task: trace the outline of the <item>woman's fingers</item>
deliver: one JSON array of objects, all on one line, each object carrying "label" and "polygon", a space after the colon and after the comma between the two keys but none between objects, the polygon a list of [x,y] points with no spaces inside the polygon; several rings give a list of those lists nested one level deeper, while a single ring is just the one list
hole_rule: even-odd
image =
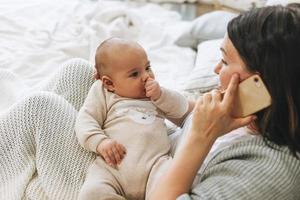
[{"label": "woman's fingers", "polygon": [[203,96],[203,103],[205,104],[209,104],[212,100],[212,94],[210,93],[205,93]]},{"label": "woman's fingers", "polygon": [[216,89],[215,89],[210,92],[206,93],[201,97],[198,100],[198,104],[208,104],[212,102],[220,102],[222,99],[222,95],[220,91]]},{"label": "woman's fingers", "polygon": [[220,91],[216,89],[215,89],[211,92],[212,94],[212,98],[214,102],[220,102],[222,99],[222,95]]},{"label": "woman's fingers", "polygon": [[[233,103],[238,86],[239,80],[239,75],[237,74],[233,74],[230,81],[229,85],[226,90],[223,100],[223,103],[226,109],[231,108]],[[228,109],[227,111],[229,111]]]},{"label": "woman's fingers", "polygon": [[199,107],[203,104],[203,96],[201,96],[196,100],[195,104],[194,109],[194,111],[198,112],[196,111],[199,111]]},{"label": "woman's fingers", "polygon": [[232,130],[249,124],[254,118],[254,116],[251,116],[243,118],[233,118],[231,115],[231,111],[238,86],[239,81],[239,77],[236,73],[231,79],[223,99],[221,92],[217,90],[213,90],[212,92],[204,94],[203,97],[198,99],[195,108],[193,115],[192,133],[196,133],[193,135],[200,138],[203,133],[206,138],[215,139],[220,136],[231,131]]},{"label": "woman's fingers", "polygon": [[233,129],[239,128],[240,127],[249,125],[250,123],[256,119],[256,116],[254,115],[250,115],[252,116],[248,116],[243,118],[239,118],[235,119],[232,126],[233,126]]}]

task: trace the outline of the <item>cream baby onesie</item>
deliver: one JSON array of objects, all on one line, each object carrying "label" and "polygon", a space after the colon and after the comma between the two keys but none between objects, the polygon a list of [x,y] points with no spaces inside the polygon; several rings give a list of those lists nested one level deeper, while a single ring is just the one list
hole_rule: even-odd
[{"label": "cream baby onesie", "polygon": [[187,100],[179,93],[162,88],[162,93],[160,98],[156,101],[151,101],[148,99],[133,99],[121,97],[113,93],[108,91],[103,87],[102,82],[99,80],[93,84],[83,105],[78,114],[75,127],[76,134],[79,142],[84,148],[90,151],[96,152],[97,145],[107,138],[111,138],[115,140],[126,148],[126,154],[120,165],[116,169],[110,166],[98,155],[95,160],[89,168],[86,179],[81,190],[80,195],[80,199],[115,200],[120,199],[141,200],[147,198],[146,194],[151,190],[157,179],[166,169],[171,158],[169,155],[170,147],[170,143],[165,124],[165,117],[172,118],[181,118],[187,112],[188,106]]}]

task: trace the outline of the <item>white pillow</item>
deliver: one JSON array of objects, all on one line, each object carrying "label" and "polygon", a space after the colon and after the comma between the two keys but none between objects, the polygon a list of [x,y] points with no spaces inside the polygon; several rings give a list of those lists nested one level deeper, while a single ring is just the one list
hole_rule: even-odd
[{"label": "white pillow", "polygon": [[188,77],[187,76],[187,81],[183,89],[186,92],[190,95],[184,94],[188,96],[194,95],[197,99],[197,96],[214,88],[217,88],[219,84],[219,80],[218,75],[214,73],[214,68],[221,59],[221,55],[220,46],[223,39],[219,39],[215,40],[212,40],[201,43],[198,46],[197,56],[195,66]]},{"label": "white pillow", "polygon": [[222,38],[225,34],[227,30],[227,23],[233,18],[238,15],[233,13],[225,11],[212,11],[214,12],[207,13],[193,20],[191,24],[175,42],[177,45],[185,47],[190,47],[196,49],[198,44],[203,41],[208,40]]},{"label": "white pillow", "polygon": [[271,5],[279,5],[277,4],[281,5],[285,5],[284,6],[290,3],[300,3],[300,1],[298,0],[268,0],[266,4],[266,5],[270,6]]},{"label": "white pillow", "polygon": [[267,0],[219,0],[219,3],[228,7],[234,8],[234,9],[246,11],[251,9],[252,8],[257,8],[265,6]]},{"label": "white pillow", "polygon": [[149,2],[162,3],[184,3],[188,2],[189,3],[193,3],[197,1],[198,0],[149,0]]}]

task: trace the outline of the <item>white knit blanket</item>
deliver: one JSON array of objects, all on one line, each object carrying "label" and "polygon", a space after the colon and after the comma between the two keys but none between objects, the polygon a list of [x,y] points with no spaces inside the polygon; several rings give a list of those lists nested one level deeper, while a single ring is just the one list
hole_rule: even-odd
[{"label": "white knit blanket", "polygon": [[92,67],[87,61],[80,59],[74,59],[63,64],[59,71],[55,73],[48,82],[39,89],[43,92],[37,92],[13,105],[4,113],[0,114],[0,199],[14,200],[21,199],[51,199],[55,200],[62,199],[76,199],[78,191],[82,183],[86,169],[93,157],[93,154],[87,152],[80,147],[76,139],[74,132],[74,124],[77,112],[83,102],[92,83]]}]

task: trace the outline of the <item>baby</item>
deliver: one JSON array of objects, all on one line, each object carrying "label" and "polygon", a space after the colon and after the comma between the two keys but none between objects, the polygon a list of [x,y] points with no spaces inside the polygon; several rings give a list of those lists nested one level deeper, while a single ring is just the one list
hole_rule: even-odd
[{"label": "baby", "polygon": [[111,38],[101,43],[96,52],[95,66],[99,80],[93,84],[83,105],[78,114],[75,127],[77,137],[79,142],[84,148],[97,154],[95,161],[89,167],[85,181],[80,192],[80,199],[98,200],[119,199],[141,200],[147,198],[157,180],[167,168],[170,161],[170,142],[164,122],[165,118],[180,119],[188,112],[188,102],[183,96],[176,92],[160,87],[155,78],[145,51],[140,45],[134,42],[116,38]]}]

